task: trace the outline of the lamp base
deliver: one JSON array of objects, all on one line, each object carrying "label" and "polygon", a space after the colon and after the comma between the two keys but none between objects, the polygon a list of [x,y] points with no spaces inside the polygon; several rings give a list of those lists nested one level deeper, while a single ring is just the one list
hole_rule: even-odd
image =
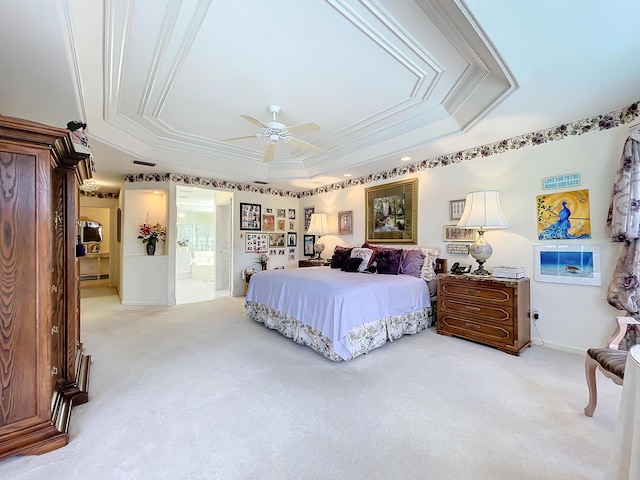
[{"label": "lamp base", "polygon": [[475,271],[471,272],[471,275],[482,276],[491,276],[491,273],[485,269],[483,268],[484,261],[478,261],[478,267]]},{"label": "lamp base", "polygon": [[471,274],[481,276],[491,276],[490,272],[484,269],[483,265],[487,259],[491,257],[493,250],[491,246],[484,237],[484,230],[480,229],[478,232],[478,237],[470,247],[469,252],[472,257],[478,262],[478,268]]},{"label": "lamp base", "polygon": [[311,258],[317,260],[322,260],[322,256],[321,255],[325,248],[325,246],[323,242],[317,241],[314,245],[314,251],[316,255]]}]

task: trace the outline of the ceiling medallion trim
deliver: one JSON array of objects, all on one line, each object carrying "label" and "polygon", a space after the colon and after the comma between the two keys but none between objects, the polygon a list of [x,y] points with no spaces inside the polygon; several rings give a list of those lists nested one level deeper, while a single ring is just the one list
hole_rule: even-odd
[{"label": "ceiling medallion trim", "polygon": [[293,192],[223,180],[179,174],[124,174],[124,182],[161,182],[172,181],[186,185],[192,185],[295,198],[304,198],[388,179],[437,167],[450,165],[469,160],[484,158],[511,150],[518,150],[525,147],[541,145],[550,142],[562,140],[570,136],[578,136],[590,132],[608,130],[631,122],[640,116],[640,100],[619,110],[532,132],[488,144],[467,149],[395,168],[301,192]]}]

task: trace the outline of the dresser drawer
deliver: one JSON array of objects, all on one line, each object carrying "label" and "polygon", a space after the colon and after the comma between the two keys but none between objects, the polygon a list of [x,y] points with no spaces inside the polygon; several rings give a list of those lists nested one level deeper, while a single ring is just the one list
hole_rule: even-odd
[{"label": "dresser drawer", "polygon": [[458,316],[445,313],[439,320],[438,327],[438,333],[444,333],[461,337],[470,340],[480,342],[484,344],[503,348],[514,345],[514,332],[512,327],[478,322]]},{"label": "dresser drawer", "polygon": [[443,308],[445,313],[449,313],[460,316],[464,318],[471,317],[478,321],[485,320],[511,326],[513,325],[513,319],[512,308],[507,305],[498,305],[484,304],[478,302],[471,304],[466,300],[454,297],[450,297],[443,300],[439,308]]},{"label": "dresser drawer", "polygon": [[471,298],[475,301],[481,301],[508,305],[512,303],[514,294],[512,289],[499,284],[494,284],[490,282],[485,282],[486,284],[479,282],[461,282],[454,279],[445,279],[441,284],[441,289],[442,293],[448,296],[452,296],[466,298]]}]

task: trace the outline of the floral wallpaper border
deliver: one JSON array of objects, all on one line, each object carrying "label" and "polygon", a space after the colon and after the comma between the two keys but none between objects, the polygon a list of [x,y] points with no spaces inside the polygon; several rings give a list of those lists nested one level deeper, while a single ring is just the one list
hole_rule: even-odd
[{"label": "floral wallpaper border", "polygon": [[119,197],[119,193],[112,193],[106,192],[107,193],[96,192],[88,192],[80,191],[80,196],[93,197],[103,199],[116,199],[116,201]]},{"label": "floral wallpaper border", "polygon": [[608,130],[630,122],[640,115],[640,100],[622,109],[608,113],[591,117],[484,145],[444,155],[364,176],[300,192],[291,192],[265,187],[203,177],[168,173],[124,174],[124,181],[132,183],[143,182],[164,182],[171,181],[182,184],[273,195],[282,197],[303,198],[384,180],[429,169],[458,163],[479,158],[483,158],[529,146],[534,146],[564,139],[569,136],[580,135],[594,131]]}]

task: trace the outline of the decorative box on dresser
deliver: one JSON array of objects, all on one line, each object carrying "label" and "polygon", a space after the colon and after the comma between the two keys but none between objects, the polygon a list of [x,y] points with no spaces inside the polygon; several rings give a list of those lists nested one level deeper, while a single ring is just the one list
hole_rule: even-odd
[{"label": "decorative box on dresser", "polygon": [[89,154],[76,152],[68,130],[0,115],[0,459],[18,454],[41,454],[66,445],[71,406],[86,402],[90,358],[83,355],[80,339],[79,265],[75,253],[79,204],[78,183],[91,175]]},{"label": "decorative box on dresser", "polygon": [[528,278],[516,279],[466,275],[440,274],[437,279],[437,333],[444,335],[451,335],[488,345],[510,354],[517,355],[525,348],[531,345],[530,334],[530,282]]}]

